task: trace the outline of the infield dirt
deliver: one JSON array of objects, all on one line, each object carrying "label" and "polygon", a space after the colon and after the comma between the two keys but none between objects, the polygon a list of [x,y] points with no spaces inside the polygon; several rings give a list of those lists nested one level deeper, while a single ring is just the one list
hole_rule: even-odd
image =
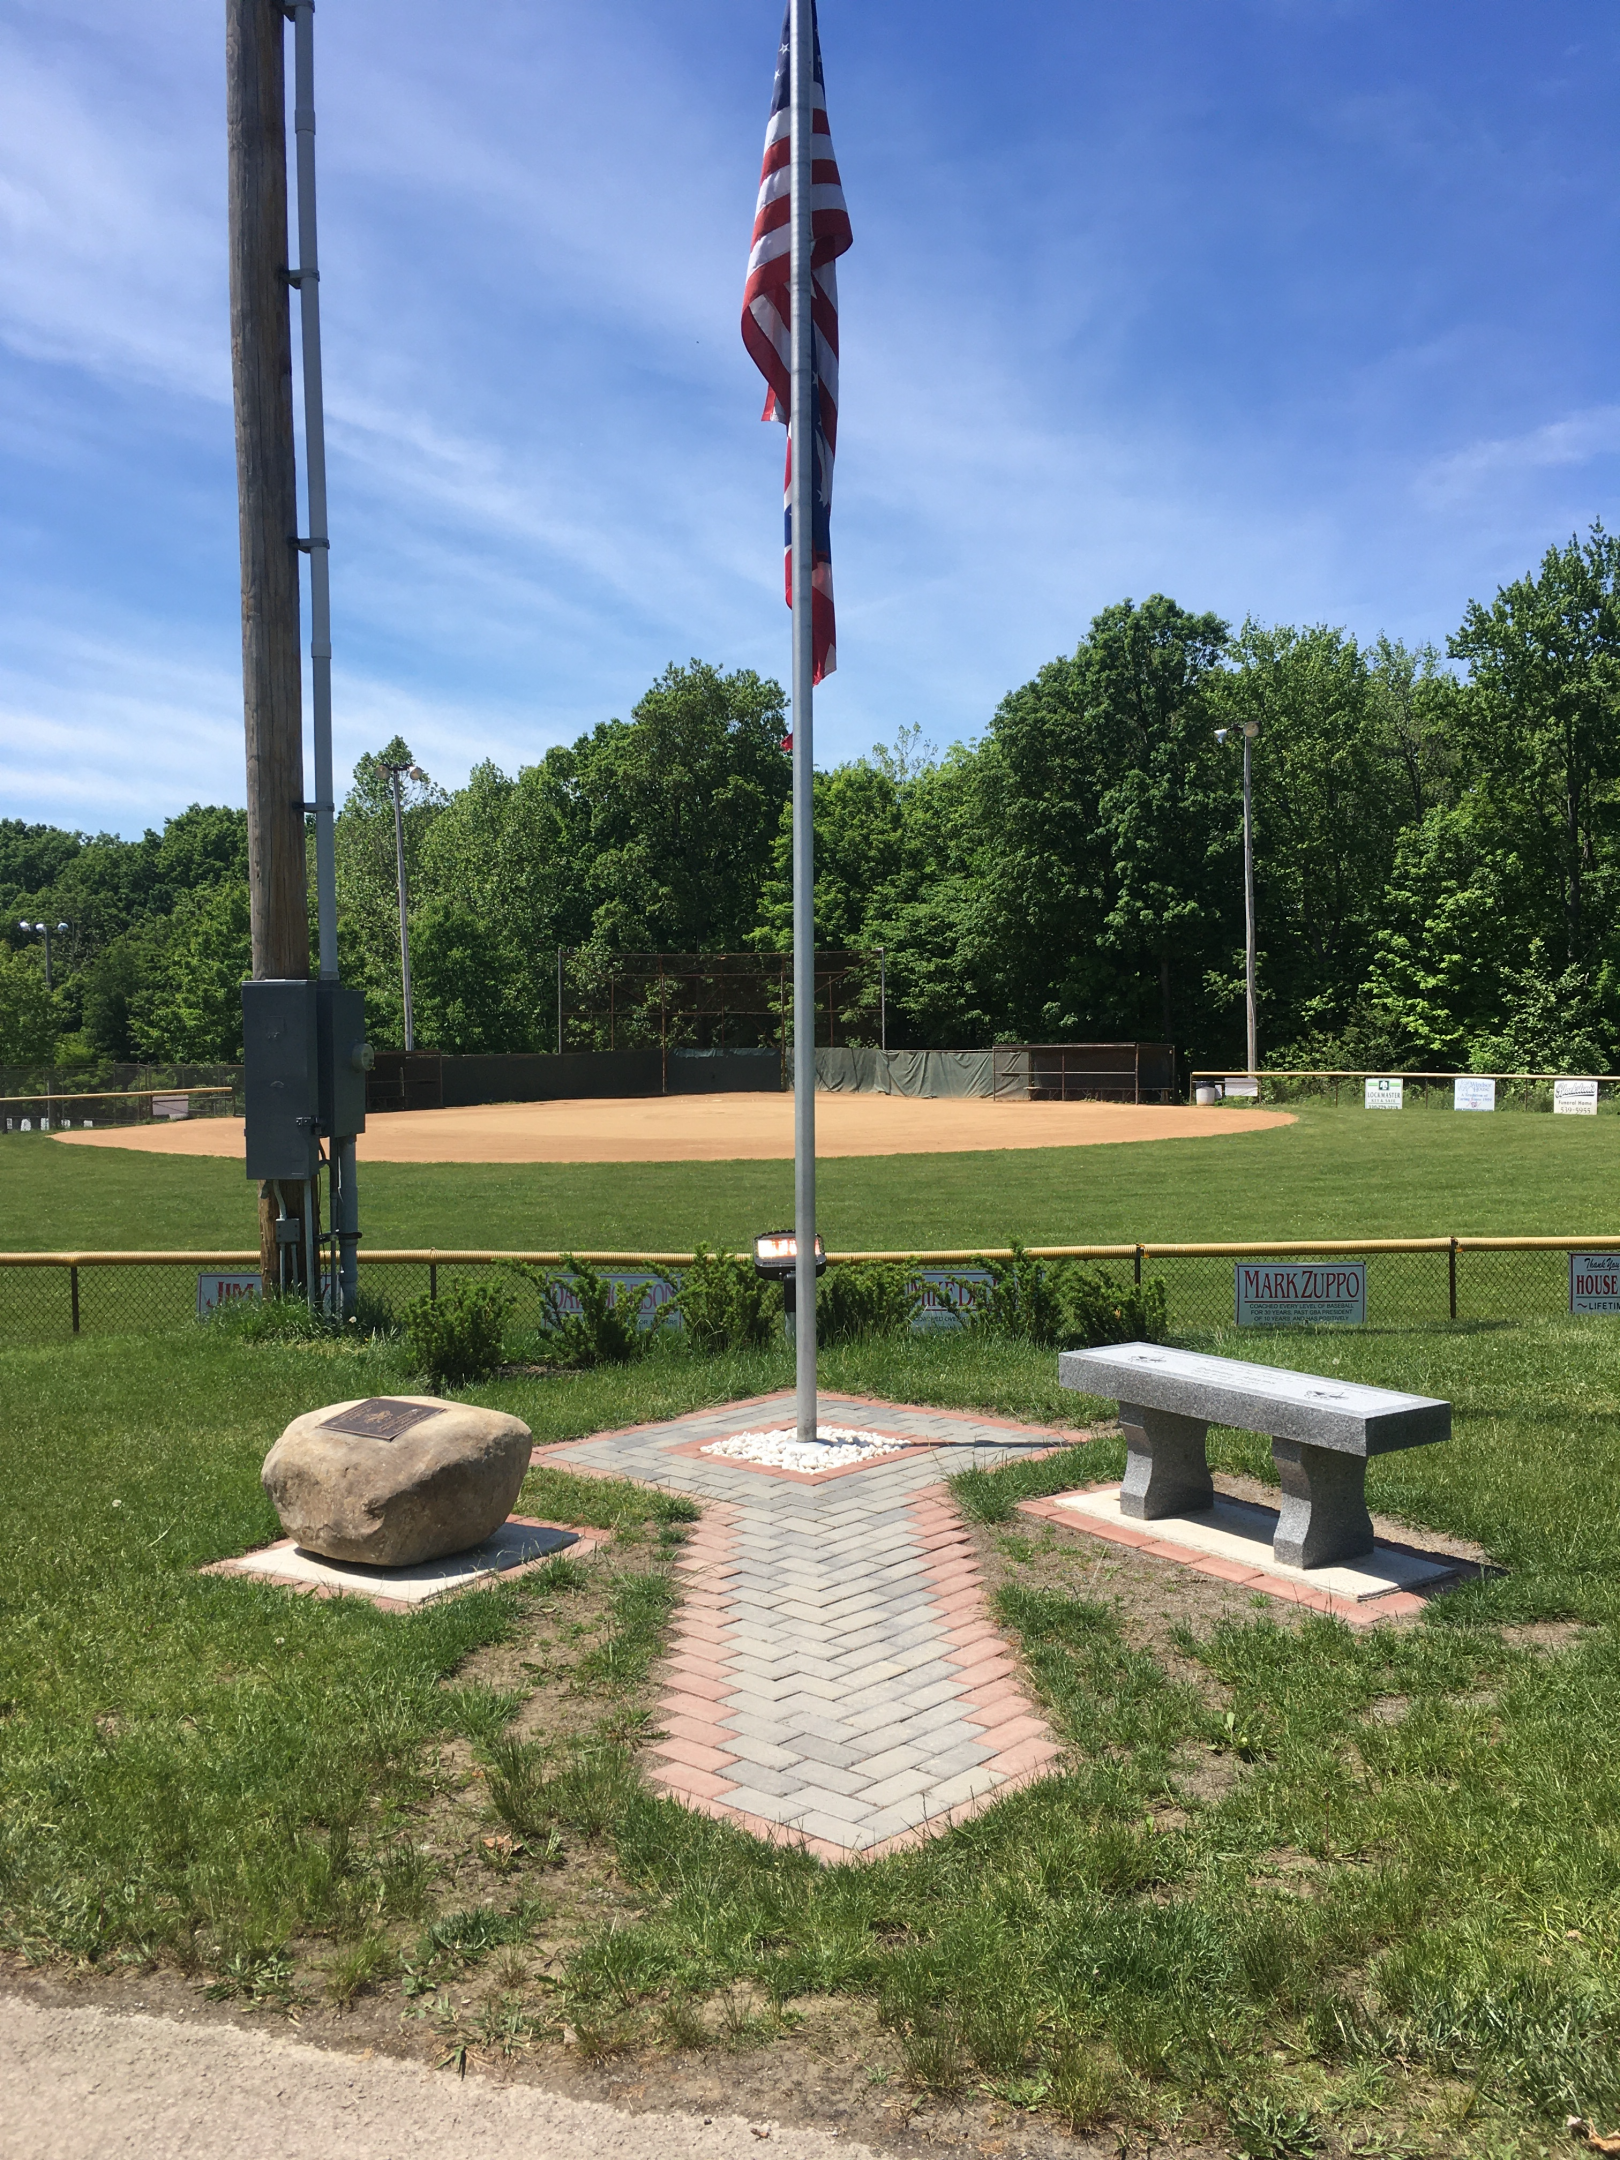
[{"label": "infield dirt", "polygon": [[[360,1161],[485,1163],[770,1160],[793,1156],[793,1103],[786,1092],[609,1100],[569,1100],[374,1114],[357,1145]],[[998,1102],[983,1098],[926,1098],[830,1094],[816,1098],[817,1155],[829,1158],[1034,1149],[1234,1135],[1294,1123],[1291,1115],[1277,1111],[1097,1103]],[[242,1120],[208,1118],[157,1125],[60,1134],[60,1144],[200,1156],[242,1156]]]}]

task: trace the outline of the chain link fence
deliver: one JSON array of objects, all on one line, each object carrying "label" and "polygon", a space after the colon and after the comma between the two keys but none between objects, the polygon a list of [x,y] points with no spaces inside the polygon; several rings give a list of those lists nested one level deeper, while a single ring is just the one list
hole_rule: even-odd
[{"label": "chain link fence", "polygon": [[[1090,1260],[1120,1281],[1160,1279],[1166,1286],[1170,1332],[1175,1337],[1233,1325],[1236,1271],[1240,1262],[1355,1258],[1366,1266],[1365,1326],[1375,1328],[1549,1317],[1569,1311],[1569,1253],[1593,1250],[1593,1240],[1460,1240],[1383,1241],[1379,1249],[1240,1246],[1189,1250],[1149,1246],[1067,1250],[1064,1256]],[[237,1290],[257,1282],[257,1256],[247,1251],[164,1256],[0,1255],[0,1341],[21,1343],[179,1329],[198,1320],[204,1297],[224,1294],[213,1278],[237,1279]],[[540,1324],[539,1260],[527,1272],[499,1253],[450,1258],[423,1253],[361,1256],[362,1319],[374,1324],[397,1321],[411,1301],[425,1293],[438,1296],[460,1281],[499,1280],[514,1293],[513,1322],[521,1328]],[[621,1254],[600,1260],[605,1272],[634,1276],[679,1273],[679,1256]],[[970,1264],[970,1254],[925,1256],[931,1271]],[[1620,1268],[1620,1239],[1612,1245]]]}]

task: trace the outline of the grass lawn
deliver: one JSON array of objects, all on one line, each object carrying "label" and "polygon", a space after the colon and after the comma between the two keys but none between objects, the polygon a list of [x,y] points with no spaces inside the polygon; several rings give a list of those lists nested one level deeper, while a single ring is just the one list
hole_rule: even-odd
[{"label": "grass lawn", "polygon": [[[1234,1240],[1320,1236],[1591,1235],[1615,1229],[1620,1188],[1609,1174],[1616,1122],[1511,1112],[1472,1117],[1437,1108],[1391,1114],[1303,1105],[1294,1126],[1222,1139],[998,1153],[827,1160],[818,1171],[820,1228],[831,1249],[947,1248],[1004,1243],[1013,1232],[1030,1244]],[[701,1240],[738,1246],[792,1215],[790,1163],[736,1162],[610,1165],[362,1165],[362,1216],[368,1242],[377,1247],[684,1250]],[[66,1146],[43,1136],[8,1135],[0,1145],[0,1250],[249,1246],[257,1241],[253,1192],[235,1163]]]},{"label": "grass lawn", "polygon": [[[1444,1394],[1457,1405],[1456,1440],[1374,1465],[1373,1507],[1479,1541],[1503,1572],[1431,1606],[1423,1625],[1363,1633],[1256,1605],[1204,1630],[1139,1618],[1098,1584],[1093,1545],[1011,1517],[1017,1494],[1116,1472],[1117,1443],[958,1485],[984,1540],[1002,1616],[1069,1747],[1069,1767],[924,1849],[864,1867],[825,1869],[651,1797],[635,1766],[687,1503],[541,1472],[524,1493],[533,1512],[618,1524],[608,1556],[403,1617],[194,1570],[276,1534],[256,1473],[280,1426],[313,1403],[406,1383],[394,1345],[303,1347],[187,1331],[0,1350],[7,1569],[0,1581],[0,1944],[17,1959],[117,1971],[137,1964],[222,1994],[417,2042],[434,2060],[633,2065],[676,2098],[685,2079],[844,2078],[854,2135],[906,2121],[1017,2122],[1025,2148],[1087,2126],[1259,2155],[1551,2152],[1566,2111],[1620,2123],[1620,1347],[1605,1322],[1566,1321],[1243,1339],[1241,1354]],[[788,1382],[783,1353],[707,1361],[667,1349],[628,1369],[489,1382],[474,1391],[554,1440]],[[827,1386],[1055,1421],[1089,1407],[1058,1392],[1052,1354],[969,1339],[915,1338],[828,1353]],[[1213,1448],[1219,1466],[1267,1474],[1261,1445],[1227,1434]]]}]

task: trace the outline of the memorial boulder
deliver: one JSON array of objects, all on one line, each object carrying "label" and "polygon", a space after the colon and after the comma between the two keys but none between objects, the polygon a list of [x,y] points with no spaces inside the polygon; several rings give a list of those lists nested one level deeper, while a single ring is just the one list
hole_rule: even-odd
[{"label": "memorial boulder", "polygon": [[331,1405],[306,1413],[289,1424],[266,1458],[261,1479],[286,1532],[297,1545],[322,1557],[383,1567],[409,1566],[463,1551],[487,1539],[509,1516],[530,1462],[532,1435],[516,1417],[481,1407],[423,1396],[378,1398]]}]

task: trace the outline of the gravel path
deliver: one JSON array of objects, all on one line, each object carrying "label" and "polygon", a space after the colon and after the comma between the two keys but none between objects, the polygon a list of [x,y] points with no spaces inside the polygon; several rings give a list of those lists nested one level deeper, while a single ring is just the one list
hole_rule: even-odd
[{"label": "gravel path", "polygon": [[0,2160],[331,2160],[672,2160],[757,2160],[764,2150],[785,2160],[875,2160],[869,2149],[831,2133],[722,2116],[631,2114],[524,2085],[501,2085],[474,2075],[465,2080],[394,2060],[332,2052],[281,2036],[215,2024],[186,2025],[149,2015],[44,2006],[0,1995]]}]

